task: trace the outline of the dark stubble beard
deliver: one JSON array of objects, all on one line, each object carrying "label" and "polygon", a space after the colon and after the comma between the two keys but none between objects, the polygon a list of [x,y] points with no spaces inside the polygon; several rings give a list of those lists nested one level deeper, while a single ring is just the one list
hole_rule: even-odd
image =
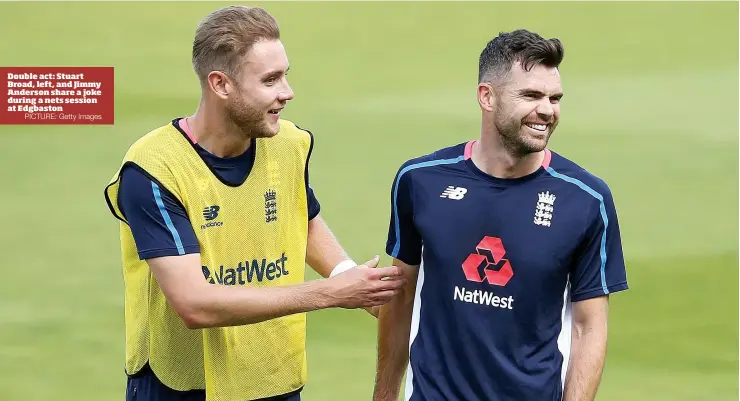
[{"label": "dark stubble beard", "polygon": [[265,111],[252,107],[240,96],[228,105],[227,113],[228,117],[233,124],[239,128],[246,137],[253,138],[270,137],[272,134],[264,118]]},{"label": "dark stubble beard", "polygon": [[[493,118],[495,127],[498,132],[503,146],[509,154],[515,157],[523,157],[529,154],[538,152],[543,150],[544,148],[539,141],[535,142],[528,140],[527,136],[522,132],[523,124],[518,120],[510,118],[505,112],[499,108]],[[554,124],[550,126],[550,132],[548,132],[548,140],[556,125]],[[548,142],[546,139],[545,147]]]}]

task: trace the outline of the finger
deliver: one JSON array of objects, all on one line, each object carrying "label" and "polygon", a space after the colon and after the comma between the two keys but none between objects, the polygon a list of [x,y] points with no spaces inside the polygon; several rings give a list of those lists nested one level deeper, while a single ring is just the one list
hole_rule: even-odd
[{"label": "finger", "polygon": [[392,299],[392,297],[382,297],[384,298],[379,298],[370,300],[369,302],[369,306],[376,307],[380,307],[389,303]]},{"label": "finger", "polygon": [[364,265],[370,267],[370,268],[374,268],[378,265],[379,261],[379,255],[377,255],[370,260],[364,263]]},{"label": "finger", "polygon": [[389,267],[376,268],[371,271],[370,276],[371,278],[375,278],[398,277],[403,275],[403,268],[395,266],[391,266]]},{"label": "finger", "polygon": [[408,280],[401,278],[397,278],[399,279],[383,280],[379,281],[375,287],[375,291],[395,290],[399,290],[403,288],[407,284]]},{"label": "finger", "polygon": [[385,300],[390,301],[393,297],[399,293],[398,291],[394,290],[386,290],[374,294],[372,298],[379,300]]},{"label": "finger", "polygon": [[377,306],[381,306],[386,304],[393,300],[398,294],[392,291],[389,291],[382,294],[384,295],[373,296],[366,301],[372,305]]}]

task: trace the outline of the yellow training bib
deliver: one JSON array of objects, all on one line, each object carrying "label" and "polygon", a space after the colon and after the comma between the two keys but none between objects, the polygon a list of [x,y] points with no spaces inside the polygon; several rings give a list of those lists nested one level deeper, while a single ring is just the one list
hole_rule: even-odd
[{"label": "yellow training bib", "polygon": [[[213,173],[197,153],[188,137],[173,123],[154,130],[136,142],[127,153],[123,163],[135,163],[177,198],[185,208],[199,242],[204,279],[212,285],[266,287],[296,284],[304,281],[308,220],[306,170],[313,144],[313,135],[282,119],[279,133],[271,138],[260,138],[255,141],[255,161],[248,178],[240,186],[230,186]],[[297,314],[251,325],[197,330],[188,330],[167,303],[145,261],[140,262],[130,229],[122,221],[121,235],[126,292],[127,372],[136,372],[148,361],[162,382],[172,388],[182,390],[206,387],[208,401],[243,401],[288,393],[304,386],[306,379],[305,337],[305,314]],[[120,169],[106,189],[106,197],[113,213],[124,221],[116,202]]]}]

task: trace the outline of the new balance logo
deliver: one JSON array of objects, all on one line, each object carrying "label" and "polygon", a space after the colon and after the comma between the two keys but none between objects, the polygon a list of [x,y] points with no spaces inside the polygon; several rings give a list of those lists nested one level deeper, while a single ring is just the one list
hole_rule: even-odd
[{"label": "new balance logo", "polygon": [[208,206],[203,209],[202,213],[204,218],[207,222],[205,224],[201,225],[201,229],[205,229],[211,227],[219,227],[223,225],[223,221],[214,221],[218,216],[220,210],[220,206],[216,205],[211,205],[213,206]]},{"label": "new balance logo", "polygon": [[203,209],[203,217],[207,220],[213,220],[217,218],[220,208],[217,204],[212,206],[208,206]]},{"label": "new balance logo", "polygon": [[463,199],[464,195],[466,194],[468,190],[462,187],[448,186],[443,192],[440,196],[440,198],[446,198],[450,199],[457,200]]}]

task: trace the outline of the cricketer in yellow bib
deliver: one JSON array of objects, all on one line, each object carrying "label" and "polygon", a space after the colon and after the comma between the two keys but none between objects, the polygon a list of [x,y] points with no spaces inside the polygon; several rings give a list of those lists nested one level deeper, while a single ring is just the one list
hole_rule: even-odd
[{"label": "cricketer in yellow bib", "polygon": [[[303,283],[308,231],[308,219],[305,170],[313,143],[311,134],[281,119],[278,136],[255,139],[256,153],[253,168],[245,182],[238,186],[229,186],[219,180],[196,152],[188,136],[173,123],[154,130],[136,142],[126,154],[123,164],[134,163],[179,200],[187,212],[200,245],[204,280],[215,285],[258,287],[280,286]],[[173,389],[182,390],[201,387],[205,376],[207,399],[215,401],[250,400],[288,393],[300,389],[306,381],[305,332],[305,314],[299,313],[249,325],[189,330],[171,308],[145,262],[139,259],[131,233],[126,224],[121,222],[122,244],[126,290],[127,371],[135,372],[148,361],[162,382]],[[123,219],[116,202],[118,179],[117,173],[105,193],[109,204],[119,218]]]},{"label": "cricketer in yellow bib", "polygon": [[[405,282],[402,269],[393,266],[378,268],[379,255],[361,265],[353,263],[319,214],[320,206],[309,184],[308,164],[314,136],[279,116],[294,95],[286,77],[290,66],[276,20],[263,8],[235,5],[215,10],[199,23],[193,42],[192,61],[202,95],[195,113],[149,132],[130,147],[104,194],[110,210],[119,218],[125,290],[127,401],[244,401],[276,396],[269,401],[300,401],[300,393],[306,380],[305,312],[327,308],[363,308],[376,317],[379,308],[399,293]],[[325,279],[303,282],[306,263]]]}]

